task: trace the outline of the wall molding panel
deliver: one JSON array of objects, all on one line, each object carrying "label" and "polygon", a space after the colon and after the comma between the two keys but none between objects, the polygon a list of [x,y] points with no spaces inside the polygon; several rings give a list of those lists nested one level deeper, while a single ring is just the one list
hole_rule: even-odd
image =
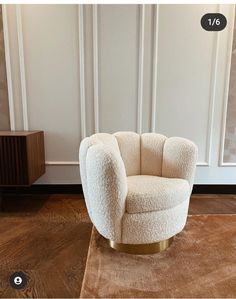
[{"label": "wall molding panel", "polygon": [[144,59],[144,44],[145,24],[145,5],[141,4],[143,5],[140,5],[140,9],[139,38],[139,53],[138,72],[138,94],[137,113],[137,131],[140,135],[142,132],[142,117],[143,109],[142,111],[143,105],[143,79]]},{"label": "wall molding panel", "polygon": [[209,163],[207,162],[197,162],[197,166],[202,167],[210,167]]},{"label": "wall molding panel", "polygon": [[[231,55],[234,12],[232,6],[223,4],[189,8],[185,5],[172,6],[155,4],[149,5],[142,4],[121,6],[111,5],[78,5],[66,6],[55,10],[51,6],[41,5],[39,11],[28,5],[2,5],[4,29],[5,48],[11,130],[43,127],[46,133],[47,173],[38,183],[47,184],[80,183],[79,173],[78,146],[81,140],[90,134],[105,131],[112,133],[120,128],[140,132],[161,132],[169,136],[188,136],[197,143],[200,151],[195,184],[234,184],[232,173],[236,173],[236,163],[227,163],[223,161]],[[193,28],[194,40],[185,29],[179,38],[186,38],[187,47],[183,47],[173,31],[190,26],[191,20],[197,20],[209,7],[223,13],[228,21],[226,29],[218,33],[211,33],[210,43],[206,45],[206,35],[194,23]],[[47,111],[46,122],[41,122],[37,118],[35,104],[42,114],[45,109]],[[46,24],[44,29],[37,26],[38,18],[45,14]],[[50,113],[57,111],[57,104],[59,109],[53,125],[49,123]],[[181,70],[180,64],[184,65],[186,59],[179,60],[181,51],[185,51],[187,65]],[[202,59],[202,63],[192,60],[190,55],[199,55]],[[39,35],[34,40],[34,31],[30,27],[31,23],[35,26]],[[191,76],[200,82],[199,88],[195,89]],[[46,67],[51,70],[49,77],[42,78]],[[177,16],[188,15],[182,19],[177,29]],[[35,50],[36,46],[43,47],[44,53]],[[50,28],[46,38],[44,36],[45,28]],[[192,95],[194,102],[189,105],[189,99]],[[41,95],[42,104],[36,105]],[[202,48],[196,50],[198,41]],[[41,94],[39,88],[46,86]],[[62,48],[57,56],[59,44]],[[179,112],[186,107],[182,116]],[[51,39],[55,32],[55,41]],[[189,122],[187,129],[185,119]],[[39,62],[34,62],[39,56]],[[36,94],[40,95],[32,100]],[[64,143],[60,149],[60,142]],[[172,92],[170,86],[174,86]]]},{"label": "wall molding panel", "polygon": [[99,64],[98,59],[98,6],[96,3],[92,8],[93,17],[92,21],[93,23],[93,81],[94,87],[93,85],[94,93],[94,128],[95,133],[99,133],[99,83],[98,64]]},{"label": "wall molding panel", "polygon": [[15,115],[14,104],[13,89],[12,82],[11,63],[10,53],[9,38],[8,18],[7,13],[7,6],[6,4],[2,4],[2,9],[3,25],[4,41],[5,49],[6,69],[7,76],[8,92],[9,109],[10,117],[10,126],[11,130],[15,130]]},{"label": "wall molding panel", "polygon": [[55,166],[66,165],[70,166],[71,165],[78,165],[80,164],[79,161],[47,161],[44,163],[48,166]]},{"label": "wall molding panel", "polygon": [[154,8],[154,23],[153,34],[154,32],[153,41],[153,65],[152,84],[152,104],[151,123],[151,132],[155,132],[156,130],[156,116],[157,96],[157,78],[158,58],[158,41],[159,21],[159,6],[157,3]]},{"label": "wall molding panel", "polygon": [[219,166],[222,167],[235,167],[236,163],[234,163],[224,162],[224,145],[226,130],[226,123],[227,113],[228,103],[229,89],[230,77],[231,61],[232,51],[233,37],[234,19],[235,7],[234,5],[234,10],[231,11],[230,20],[228,26],[230,26],[227,40],[226,67],[226,75],[224,88],[223,105],[222,113],[221,126],[220,146],[219,159]]},{"label": "wall molding panel", "polygon": [[18,42],[19,60],[20,72],[21,92],[22,105],[23,115],[23,122],[24,130],[29,130],[28,116],[27,97],[26,82],[25,67],[24,46],[23,33],[22,20],[21,7],[18,3],[16,6],[16,12],[17,32]]},{"label": "wall molding panel", "polygon": [[212,62],[211,72],[210,93],[210,97],[208,111],[208,117],[207,132],[206,153],[206,160],[205,165],[201,163],[200,162],[200,166],[208,166],[208,168],[211,164],[212,143],[213,127],[214,108],[215,106],[216,88],[217,68],[218,59],[219,59],[218,55],[219,39],[219,33],[215,32],[213,47]]},{"label": "wall molding panel", "polygon": [[[211,163],[212,155],[211,157],[212,152],[212,148],[213,128],[213,122],[215,105],[216,97],[216,87],[217,75],[218,67],[217,69],[219,57],[218,55],[219,53],[219,32],[214,32],[214,38],[212,56],[211,76],[210,83],[210,97],[208,111],[208,117],[207,132],[206,153],[206,162],[196,164],[199,166],[205,166],[210,167]],[[216,11],[220,13],[220,5],[217,5],[217,7]]]},{"label": "wall molding panel", "polygon": [[86,137],[87,134],[86,129],[86,108],[85,87],[85,74],[84,53],[84,9],[83,5],[78,5],[78,16],[79,36],[79,64],[80,84],[80,108],[81,128],[81,135],[82,139]]}]

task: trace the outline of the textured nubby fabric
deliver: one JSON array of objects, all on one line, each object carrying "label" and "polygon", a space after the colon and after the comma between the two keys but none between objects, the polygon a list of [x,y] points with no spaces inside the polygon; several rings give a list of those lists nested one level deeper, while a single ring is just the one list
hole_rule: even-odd
[{"label": "textured nubby fabric", "polygon": [[131,176],[127,178],[128,186],[128,192],[126,200],[126,211],[129,213],[136,213],[149,212],[168,209],[176,206],[184,201],[188,198],[190,188],[189,183],[185,180],[181,179],[167,178],[155,176],[141,175],[137,176]]},{"label": "textured nubby fabric", "polygon": [[81,144],[79,153],[81,178],[86,202],[90,218],[100,234],[107,238],[120,243],[139,244],[152,243],[170,238],[182,230],[186,222],[189,202],[197,159],[197,147],[187,139],[175,137],[168,138],[163,135],[154,133],[146,133],[141,135],[131,132],[119,132],[114,134],[99,133],[84,139]]},{"label": "textured nubby fabric", "polygon": [[161,176],[162,174],[162,170],[163,152],[164,144],[167,137],[163,135],[154,133],[145,133],[141,135],[141,173],[144,175],[148,175]]},{"label": "textured nubby fabric", "polygon": [[88,150],[92,145],[101,144],[105,144],[109,146],[115,150],[115,151],[119,152],[119,148],[116,139],[113,135],[105,133],[98,133],[100,134],[95,134],[82,140],[80,147],[79,155],[80,167],[80,173],[83,189],[84,195],[86,200],[86,204],[90,218],[93,222],[92,211],[90,207],[90,201],[88,198],[87,176],[86,167],[86,159]]},{"label": "textured nubby fabric", "polygon": [[152,243],[168,239],[178,233],[182,230],[186,223],[187,216],[189,203],[188,199],[180,204],[172,208],[160,211],[147,212],[143,213],[137,213],[133,214],[125,213],[123,219],[122,243],[133,244],[139,244]]},{"label": "textured nubby fabric", "polygon": [[111,148],[102,144],[98,144],[91,147],[88,150],[86,161],[87,172],[88,196],[89,199],[95,199],[90,204],[90,209],[92,205],[93,222],[103,236],[109,239],[120,240],[121,242],[121,226],[122,220],[125,210],[125,201],[127,193],[127,181],[125,175],[125,167],[119,154]]},{"label": "textured nubby fabric", "polygon": [[125,166],[127,176],[135,175],[139,175],[140,173],[140,137],[141,136],[136,133],[132,132],[118,132],[114,134],[117,140],[119,147],[121,156]]},{"label": "textured nubby fabric", "polygon": [[196,164],[197,154],[197,150],[196,145],[192,142],[186,139],[178,137],[172,137],[167,139],[164,145],[163,160],[162,172],[162,176],[170,178],[180,178],[188,180],[191,187],[193,183]]}]

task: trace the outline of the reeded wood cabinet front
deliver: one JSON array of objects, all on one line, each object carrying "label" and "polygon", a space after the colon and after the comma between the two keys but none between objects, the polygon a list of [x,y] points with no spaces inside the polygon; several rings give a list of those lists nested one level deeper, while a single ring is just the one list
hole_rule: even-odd
[{"label": "reeded wood cabinet front", "polygon": [[43,131],[0,131],[0,186],[9,186],[26,185],[30,185],[38,179],[41,175],[45,173],[45,162],[44,139],[44,135]]}]

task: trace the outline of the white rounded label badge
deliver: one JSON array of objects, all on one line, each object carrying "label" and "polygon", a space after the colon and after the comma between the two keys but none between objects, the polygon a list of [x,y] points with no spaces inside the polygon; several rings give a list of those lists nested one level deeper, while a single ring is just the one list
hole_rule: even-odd
[{"label": "white rounded label badge", "polygon": [[18,276],[14,278],[14,282],[16,285],[20,285],[22,282],[22,278]]},{"label": "white rounded label badge", "polygon": [[22,289],[26,287],[27,283],[27,278],[26,274],[21,271],[17,272],[12,273],[9,279],[10,284],[12,288],[17,289]]}]

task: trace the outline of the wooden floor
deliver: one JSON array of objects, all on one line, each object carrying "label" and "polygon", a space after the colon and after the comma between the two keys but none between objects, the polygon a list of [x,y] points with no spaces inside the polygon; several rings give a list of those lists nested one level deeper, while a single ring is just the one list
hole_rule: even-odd
[{"label": "wooden floor", "polygon": [[[88,217],[85,205],[81,195],[32,195],[12,196],[8,195],[3,198],[2,207],[0,214],[0,297],[38,297],[42,298],[49,297],[65,298],[72,297],[79,297],[82,280],[86,262],[86,259],[92,225]],[[215,214],[219,213],[232,214],[236,214],[236,195],[192,195],[189,212],[191,214]],[[11,273],[17,271],[24,271],[29,279],[27,287],[23,290],[15,290],[10,287],[8,280]]]},{"label": "wooden floor", "polygon": [[196,195],[192,195],[191,197],[189,209],[189,213],[190,215],[203,214],[236,214],[236,195],[222,194],[217,195],[207,194],[201,194]]}]

